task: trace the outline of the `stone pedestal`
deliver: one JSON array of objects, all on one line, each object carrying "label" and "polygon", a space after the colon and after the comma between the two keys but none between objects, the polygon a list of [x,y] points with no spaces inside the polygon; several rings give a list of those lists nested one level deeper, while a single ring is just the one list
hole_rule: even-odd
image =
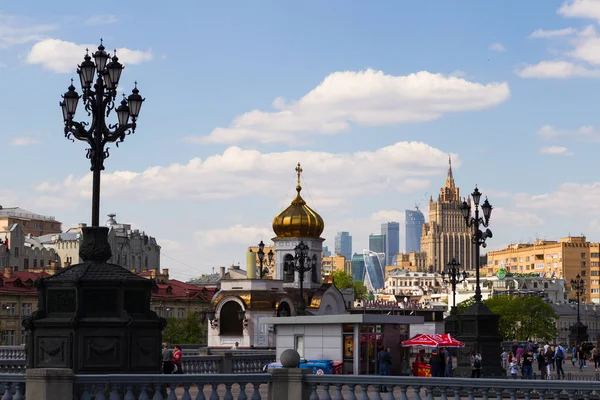
[{"label": "stone pedestal", "polygon": [[60,368],[36,368],[27,370],[25,374],[26,378],[26,382],[27,398],[39,400],[72,399],[74,394],[74,375],[72,369]]},{"label": "stone pedestal", "polygon": [[24,319],[23,324],[27,331],[27,370],[64,368],[71,369],[76,374],[161,373],[161,332],[167,322],[150,309],[151,294],[156,282],[138,276],[119,265],[106,263],[112,255],[108,241],[108,227],[85,227],[83,231],[83,241],[80,248],[80,256],[84,262],[62,269],[50,277],[36,280],[38,291],[38,309],[31,317]]},{"label": "stone pedestal", "polygon": [[481,303],[475,303],[466,311],[458,316],[458,331],[456,338],[465,343],[465,348],[458,349],[457,358],[457,367],[454,371],[454,376],[459,377],[470,377],[472,370],[470,360],[472,354],[476,352],[480,353],[482,357],[482,368],[481,373],[482,377],[506,377],[506,371],[502,366],[501,354],[502,352],[502,337],[498,330],[499,320],[500,316],[490,311],[485,304]]},{"label": "stone pedestal", "polygon": [[578,345],[584,342],[587,342],[589,337],[588,332],[588,327],[580,322],[578,322],[570,327],[569,340],[569,344],[570,346],[574,345]]},{"label": "stone pedestal", "polygon": [[292,368],[279,368],[267,371],[272,375],[272,380],[269,384],[269,400],[280,400],[284,399],[289,400],[309,400],[311,391],[310,386],[303,382],[303,377],[306,375],[312,374],[312,370],[308,369]]},{"label": "stone pedestal", "polygon": [[449,333],[450,334],[454,337],[459,333],[459,321],[457,312],[453,312],[449,316],[445,318],[444,323],[445,321],[445,333]]}]

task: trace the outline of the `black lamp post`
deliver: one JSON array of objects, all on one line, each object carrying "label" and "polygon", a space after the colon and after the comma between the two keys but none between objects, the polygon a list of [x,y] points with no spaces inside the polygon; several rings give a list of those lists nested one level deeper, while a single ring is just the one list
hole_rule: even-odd
[{"label": "black lamp post", "polygon": [[[265,245],[262,240],[261,240],[258,246],[259,248],[258,252],[257,252],[259,260],[259,276],[262,280],[265,272],[264,263],[265,254],[264,249]],[[267,265],[272,265],[274,254],[271,248],[267,254]]]},{"label": "black lamp post", "polygon": [[[70,368],[76,373],[160,373],[160,352],[162,338],[161,331],[167,322],[151,309],[151,295],[156,286],[154,281],[140,277],[119,265],[109,263],[112,254],[108,238],[108,227],[99,227],[100,189],[100,175],[104,167],[104,161],[109,155],[106,145],[113,142],[119,143],[136,128],[136,122],[143,100],[137,88],[115,108],[117,89],[123,68],[115,54],[111,58],[101,43],[93,56],[86,54],[78,70],[83,95],[78,94],[72,82],[60,103],[64,124],[64,134],[68,139],[85,141],[89,146],[87,153],[93,173],[92,202],[92,226],[82,227],[83,239],[78,251],[82,262],[62,269],[50,277],[37,280],[38,298],[38,310],[22,322],[27,332],[27,368]],[[78,122],[74,119],[80,97],[83,99],[85,109],[92,123]],[[114,109],[118,121],[112,125],[106,120]]]},{"label": "black lamp post", "polygon": [[304,315],[306,309],[306,305],[304,297],[303,288],[304,279],[305,273],[310,271],[313,267],[308,262],[308,255],[309,247],[302,240],[295,248],[295,260],[294,267],[295,271],[299,273],[299,280],[300,298],[298,302],[296,307],[297,315]]},{"label": "black lamp post", "polygon": [[482,298],[480,284],[480,246],[486,248],[486,238],[492,238],[492,233],[490,229],[486,229],[484,233],[480,228],[480,226],[487,228],[489,225],[492,209],[493,208],[487,199],[481,207],[483,214],[483,219],[479,213],[479,205],[481,197],[481,193],[477,187],[476,187],[471,195],[475,206],[475,210],[474,217],[472,217],[471,210],[471,205],[465,201],[462,202],[461,210],[466,223],[467,227],[473,228],[472,241],[475,247],[475,258],[476,280],[475,296],[474,297],[476,303],[480,303]]},{"label": "black lamp post", "polygon": [[[482,300],[480,281],[480,247],[486,247],[486,239],[493,237],[490,229],[481,230],[488,227],[492,211],[492,207],[487,198],[480,207],[481,191],[476,187],[471,195],[475,208],[473,216],[471,212],[471,205],[464,200],[460,208],[467,227],[471,229],[471,242],[474,247],[475,259],[474,263],[476,276],[476,285],[474,298],[475,302],[464,312],[456,315],[458,326],[458,338],[465,343],[465,347],[459,350],[458,357],[458,365],[455,376],[470,376],[472,371],[470,363],[470,354],[475,351],[482,355],[482,370],[485,377],[506,377],[506,372],[502,366],[501,354],[497,350],[500,346],[503,339],[498,330],[500,316],[490,311]],[[480,208],[483,215],[480,215]]]},{"label": "black lamp post", "polygon": [[[115,107],[118,85],[123,67],[119,62],[116,53],[116,49],[112,58],[105,52],[105,48],[101,43],[97,51],[93,54],[94,62],[87,53],[77,71],[79,75],[82,88],[82,97],[77,93],[72,81],[60,104],[63,114],[65,137],[73,141],[75,139],[87,142],[90,146],[87,150],[87,157],[91,162],[91,169],[93,173],[92,196],[92,226],[99,227],[100,205],[100,182],[101,172],[104,168],[104,160],[109,157],[107,143],[116,142],[117,148],[119,143],[124,141],[125,136],[135,131],[137,119],[144,99],[139,94],[137,83],[128,98],[124,96],[120,104],[115,110],[118,122],[114,124],[107,123],[106,118]],[[84,100],[85,112],[93,118],[91,124],[73,121],[80,97]]]},{"label": "black lamp post", "polygon": [[581,322],[580,313],[580,307],[581,299],[584,298],[585,290],[585,280],[578,274],[575,278],[570,280],[571,288],[574,292],[575,290],[577,305],[577,322],[571,328],[571,333],[570,335],[572,343],[574,341],[577,345],[588,340],[587,326]]},{"label": "black lamp post", "polygon": [[465,271],[461,272],[459,271],[460,265],[454,257],[448,265],[448,272],[442,271],[442,279],[444,284],[450,284],[453,295],[453,300],[451,310],[451,314],[457,314],[456,301],[456,288],[457,284],[464,282],[468,277],[468,273]]}]

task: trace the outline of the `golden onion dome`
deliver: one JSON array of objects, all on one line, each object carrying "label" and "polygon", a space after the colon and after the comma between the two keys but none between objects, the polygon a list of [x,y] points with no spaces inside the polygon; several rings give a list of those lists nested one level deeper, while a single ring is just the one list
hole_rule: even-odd
[{"label": "golden onion dome", "polygon": [[298,178],[298,183],[296,189],[297,193],[296,198],[292,201],[291,205],[284,210],[275,217],[272,225],[274,233],[280,238],[319,238],[324,229],[324,222],[321,216],[308,206],[300,194],[302,188],[300,184],[300,178],[302,170],[299,162],[296,168]]}]

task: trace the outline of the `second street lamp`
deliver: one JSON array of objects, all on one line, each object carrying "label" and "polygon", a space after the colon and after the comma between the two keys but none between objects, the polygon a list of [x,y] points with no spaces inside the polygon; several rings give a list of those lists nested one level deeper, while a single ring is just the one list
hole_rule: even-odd
[{"label": "second street lamp", "polygon": [[448,272],[442,271],[442,279],[444,284],[450,284],[453,295],[453,300],[451,310],[451,314],[457,314],[456,301],[456,285],[463,282],[467,279],[468,275],[467,271],[459,272],[460,265],[454,257],[451,262],[447,265],[448,269]]},{"label": "second street lamp", "polygon": [[[265,245],[262,240],[261,240],[258,246],[259,248],[258,252],[257,253],[259,261],[259,275],[260,279],[263,279],[264,273],[268,271],[265,267],[264,269],[265,254],[264,249]],[[267,265],[270,266],[272,265],[274,256],[273,250],[272,249],[266,254],[267,256]]]},{"label": "second street lamp", "polygon": [[306,308],[306,303],[304,297],[303,285],[305,273],[312,270],[312,266],[308,262],[308,257],[309,247],[302,240],[295,248],[295,260],[294,267],[295,271],[299,273],[299,284],[300,298],[297,304],[296,309],[297,315],[304,315]]},{"label": "second street lamp", "polygon": [[574,342],[578,345],[588,340],[587,327],[581,322],[580,313],[580,305],[582,297],[584,298],[586,281],[582,278],[578,273],[575,278],[570,280],[571,288],[574,292],[575,290],[577,305],[577,322],[571,328],[571,341]]}]

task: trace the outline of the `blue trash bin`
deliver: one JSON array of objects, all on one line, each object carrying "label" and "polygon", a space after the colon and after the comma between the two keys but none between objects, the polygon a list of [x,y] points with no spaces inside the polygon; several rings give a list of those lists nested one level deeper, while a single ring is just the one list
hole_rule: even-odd
[{"label": "blue trash bin", "polygon": [[313,373],[318,375],[327,374],[333,374],[333,360],[308,360],[305,362],[299,364],[300,368],[305,369],[311,369]]}]

